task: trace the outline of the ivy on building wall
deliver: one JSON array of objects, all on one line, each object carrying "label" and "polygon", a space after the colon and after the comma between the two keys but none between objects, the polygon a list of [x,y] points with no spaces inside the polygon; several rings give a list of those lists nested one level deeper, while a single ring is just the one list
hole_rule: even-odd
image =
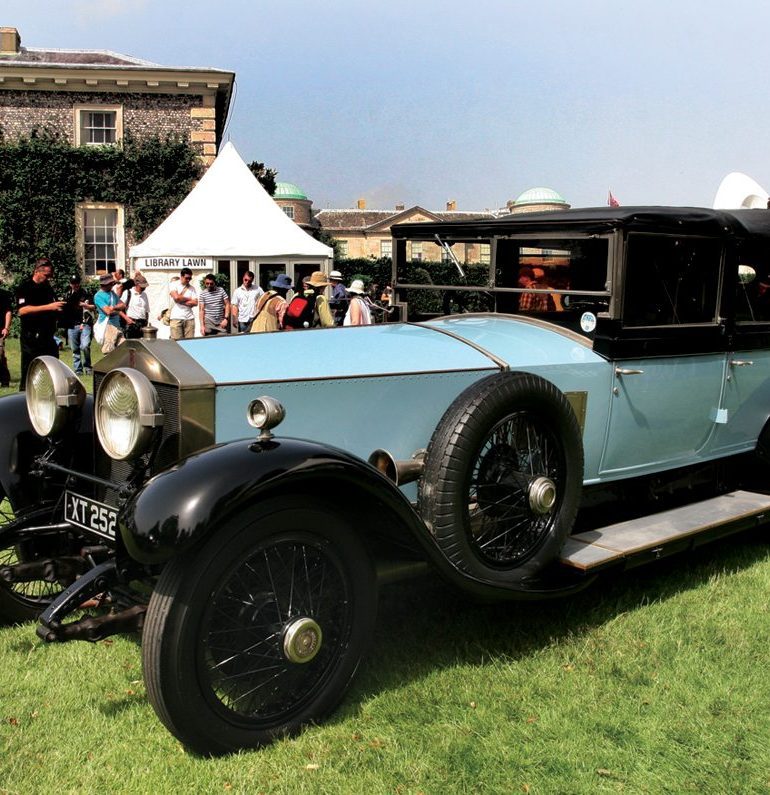
[{"label": "ivy on building wall", "polygon": [[83,202],[119,203],[125,207],[125,229],[129,239],[138,242],[153,230],[185,197],[201,174],[202,166],[191,144],[182,137],[125,137],[121,146],[103,147],[84,146],[74,147],[59,133],[46,129],[15,140],[5,140],[0,130],[0,266],[15,284],[30,272],[33,261],[42,256],[50,257],[55,266],[57,288],[63,291],[69,275],[78,269],[77,250],[76,206]]}]

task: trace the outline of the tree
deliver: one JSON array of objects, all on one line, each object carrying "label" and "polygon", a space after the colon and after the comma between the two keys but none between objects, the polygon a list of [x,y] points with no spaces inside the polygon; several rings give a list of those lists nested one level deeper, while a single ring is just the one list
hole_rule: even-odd
[{"label": "tree", "polygon": [[269,195],[273,196],[276,189],[276,178],[279,172],[275,169],[265,167],[264,163],[257,161],[252,161],[248,167]]}]

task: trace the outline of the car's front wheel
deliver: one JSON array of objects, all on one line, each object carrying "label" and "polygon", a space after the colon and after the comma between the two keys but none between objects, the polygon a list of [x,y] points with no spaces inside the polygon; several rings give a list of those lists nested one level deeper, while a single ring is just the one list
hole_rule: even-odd
[{"label": "car's front wheel", "polygon": [[349,685],[373,631],[377,598],[375,574],[369,556],[350,526],[328,508],[294,508],[290,499],[274,499],[249,514],[229,521],[202,546],[171,561],[163,570],[150,602],[142,641],[144,674],[149,698],[161,720],[176,737],[199,754],[212,755],[264,745],[279,736],[294,733],[303,725],[319,720],[336,707]]}]

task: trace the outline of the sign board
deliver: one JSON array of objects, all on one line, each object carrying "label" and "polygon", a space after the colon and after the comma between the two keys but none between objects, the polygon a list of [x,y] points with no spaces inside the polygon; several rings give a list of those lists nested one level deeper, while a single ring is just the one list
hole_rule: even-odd
[{"label": "sign board", "polygon": [[142,271],[149,270],[167,270],[178,271],[186,267],[192,270],[201,270],[214,271],[216,268],[216,262],[213,258],[199,257],[138,257],[133,259],[134,269]]}]

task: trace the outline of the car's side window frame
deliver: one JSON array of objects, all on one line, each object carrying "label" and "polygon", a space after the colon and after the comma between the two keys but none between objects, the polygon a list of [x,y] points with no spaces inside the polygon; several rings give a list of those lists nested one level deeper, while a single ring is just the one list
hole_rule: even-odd
[{"label": "car's side window frame", "polygon": [[[596,351],[612,359],[642,358],[650,356],[681,355],[724,351],[727,347],[727,338],[724,319],[721,313],[725,267],[725,242],[714,235],[677,234],[673,232],[631,231],[622,235],[619,240],[619,249],[616,256],[617,270],[614,280],[610,318],[599,325],[594,345]],[[629,285],[628,271],[629,255],[629,246],[637,236],[643,236],[672,239],[710,241],[719,248],[719,261],[716,272],[713,276],[715,293],[713,315],[711,320],[691,323],[671,323],[631,324],[626,321],[628,311],[627,296]]]}]

